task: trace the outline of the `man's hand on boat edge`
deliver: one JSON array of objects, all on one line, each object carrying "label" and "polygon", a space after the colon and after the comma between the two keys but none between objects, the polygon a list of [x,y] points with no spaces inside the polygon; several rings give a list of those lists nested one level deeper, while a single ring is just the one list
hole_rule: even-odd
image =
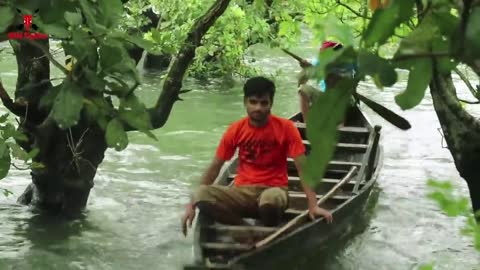
[{"label": "man's hand on boat edge", "polygon": [[189,203],[186,207],[185,213],[184,214],[182,218],[182,231],[185,237],[187,236],[187,230],[188,232],[187,225],[188,223],[188,228],[190,228],[192,227],[192,223],[195,217],[196,212],[195,209],[195,208],[192,203]]},{"label": "man's hand on boat edge", "polygon": [[313,207],[315,208],[309,208],[309,217],[313,220],[315,220],[315,218],[320,216],[325,218],[325,221],[328,223],[326,224],[331,224],[333,221],[333,217],[331,213],[329,211],[318,206]]}]

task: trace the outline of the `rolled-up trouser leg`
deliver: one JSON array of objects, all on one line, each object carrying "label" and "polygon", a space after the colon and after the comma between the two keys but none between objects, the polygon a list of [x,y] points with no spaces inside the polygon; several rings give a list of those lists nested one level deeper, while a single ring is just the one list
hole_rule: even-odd
[{"label": "rolled-up trouser leg", "polygon": [[281,220],[283,214],[288,205],[288,192],[286,188],[276,187],[265,189],[261,194],[259,200],[259,215],[261,220],[264,225],[269,226],[275,226],[279,224]]},{"label": "rolled-up trouser leg", "polygon": [[200,186],[196,193],[194,195],[194,203],[198,208],[216,221],[221,223],[233,225],[244,225],[249,224],[244,221],[242,217],[250,215],[256,208],[256,197],[254,192],[247,188],[228,187],[224,186],[211,185],[209,186]]}]

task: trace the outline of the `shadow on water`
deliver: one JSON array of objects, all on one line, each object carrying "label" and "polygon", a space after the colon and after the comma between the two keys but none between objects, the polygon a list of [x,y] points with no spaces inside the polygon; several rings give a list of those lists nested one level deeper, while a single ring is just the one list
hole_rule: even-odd
[{"label": "shadow on water", "polygon": [[21,222],[18,223],[14,230],[14,235],[23,239],[29,240],[32,248],[36,247],[41,248],[54,249],[58,251],[56,247],[59,247],[73,237],[80,237],[84,231],[94,229],[87,219],[87,213],[82,213],[73,217],[69,217],[62,215],[44,212],[33,211],[32,215]]}]

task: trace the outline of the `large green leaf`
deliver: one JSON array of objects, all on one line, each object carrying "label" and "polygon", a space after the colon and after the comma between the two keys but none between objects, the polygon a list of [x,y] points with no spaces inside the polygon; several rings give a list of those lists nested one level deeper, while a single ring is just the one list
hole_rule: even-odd
[{"label": "large green leaf", "polygon": [[432,61],[428,59],[418,59],[412,67],[409,74],[407,88],[405,91],[395,97],[396,102],[403,110],[410,109],[414,107],[420,103],[424,96],[427,88],[431,80],[432,76]]},{"label": "large green leaf", "polygon": [[119,19],[120,19],[123,12],[123,6],[121,1],[119,0],[102,0],[98,2],[103,15],[102,17],[103,21],[103,25],[109,28],[117,25]]},{"label": "large green leaf", "polygon": [[363,39],[365,41],[365,45],[368,47],[372,46],[377,43],[380,45],[384,44],[394,33],[396,27],[410,18],[413,14],[413,9],[415,2],[414,0],[392,0],[390,5],[384,9],[377,9],[373,15],[371,20],[364,34]]},{"label": "large green leaf", "polygon": [[3,123],[7,121],[9,114],[10,113],[6,113],[0,116],[0,123]]},{"label": "large green leaf", "polygon": [[346,47],[353,45],[354,39],[352,31],[352,28],[347,24],[341,22],[334,14],[331,14],[327,16],[327,17],[323,22],[325,35],[329,37],[331,36],[336,38],[337,39]]},{"label": "large green leaf", "polygon": [[[27,1],[32,2],[36,4],[36,8],[40,8],[39,16],[34,19],[34,21],[36,24],[39,17],[40,17],[44,23],[49,24],[54,24],[64,20],[64,15],[65,11],[75,12],[76,7],[77,5],[76,1],[54,0],[47,1]],[[41,7],[40,4],[38,4],[41,3]]]},{"label": "large green leaf", "polygon": [[55,99],[62,88],[63,84],[64,83],[57,85],[48,89],[47,93],[41,97],[39,105],[39,107],[44,108],[48,108],[54,104]]},{"label": "large green leaf", "polygon": [[460,18],[450,13],[448,9],[446,10],[441,10],[439,11],[435,10],[431,15],[434,21],[435,21],[435,25],[439,28],[442,34],[448,37],[451,37],[458,29],[459,24],[460,22]]},{"label": "large green leaf", "polygon": [[425,53],[430,49],[430,45],[435,38],[439,36],[440,32],[437,24],[432,16],[426,16],[422,21],[419,26],[406,37],[401,40],[400,45],[397,51],[398,55],[408,54]]},{"label": "large green leaf", "polygon": [[[148,51],[153,51],[154,43],[141,37],[140,35],[131,35],[124,32],[116,31],[112,33],[107,37],[112,38],[119,39],[127,41],[135,45]],[[152,34],[155,33],[160,34],[158,30],[154,29],[152,29]]]},{"label": "large green leaf", "polygon": [[80,113],[83,107],[83,97],[82,93],[81,88],[69,80],[66,80],[63,85],[56,98],[52,110],[52,115],[54,120],[56,121],[60,128],[65,129],[70,127],[76,125],[80,118]]},{"label": "large green leaf", "polygon": [[82,18],[81,14],[80,14],[76,12],[70,12],[66,11],[64,16],[66,21],[67,21],[69,25],[74,26],[80,25],[82,22]]},{"label": "large green leaf", "polygon": [[10,151],[10,150],[4,141],[0,141],[0,151],[2,155],[0,155],[0,179],[2,179],[8,175],[9,170],[11,162]]},{"label": "large green leaf", "polygon": [[53,37],[60,38],[66,38],[70,37],[71,33],[70,33],[65,25],[59,23],[51,24],[46,24],[42,23],[39,19],[36,23],[37,23],[39,27],[41,32],[45,33]]},{"label": "large green leaf", "polygon": [[85,17],[88,25],[92,30],[98,30],[97,27],[97,25],[94,13],[94,9],[93,4],[86,0],[79,0],[80,6]]},{"label": "large green leaf", "polygon": [[10,123],[6,123],[2,128],[2,136],[3,140],[7,140],[8,139],[16,136],[18,132],[16,130],[15,126],[14,126]]},{"label": "large green leaf", "polygon": [[344,118],[346,109],[349,103],[351,95],[356,86],[356,81],[346,79],[339,82],[333,87],[327,90],[325,94],[318,97],[313,104],[309,111],[309,117],[307,123],[307,137],[311,145],[311,150],[303,169],[304,173],[304,179],[307,184],[312,187],[318,184],[323,177],[329,161],[333,156],[336,147],[337,135],[337,125],[342,122]]},{"label": "large green leaf", "polygon": [[[442,57],[437,57],[437,59],[436,64],[439,72],[444,73],[448,73],[458,65],[458,60],[452,57],[446,56]],[[451,40],[449,39],[445,39],[439,36],[433,40],[432,45],[432,52],[437,53],[441,53],[450,52],[451,50]]]},{"label": "large green leaf", "polygon": [[108,145],[108,146],[113,147],[118,151],[120,151],[126,148],[128,144],[128,138],[127,134],[124,129],[122,123],[117,119],[113,119],[108,123],[107,127],[105,137],[106,135],[106,141]]},{"label": "large green leaf", "polygon": [[73,40],[73,44],[77,49],[81,56],[77,59],[79,62],[86,58],[89,68],[93,69],[96,68],[98,60],[97,48],[95,44],[91,41],[91,37],[84,31],[79,30],[73,32],[72,35]]},{"label": "large green leaf", "polygon": [[139,101],[137,97],[133,94],[130,94],[127,98],[121,99],[120,108],[120,118],[130,125],[141,131],[144,131],[152,129],[150,117],[146,110],[145,105]]},{"label": "large green leaf", "polygon": [[0,7],[0,33],[4,32],[12,22],[14,18],[14,11],[9,7],[4,6]]},{"label": "large green leaf", "polygon": [[470,17],[468,21],[466,32],[466,44],[465,48],[468,49],[466,53],[467,57],[472,57],[476,58],[480,57],[480,7],[476,6],[478,7],[473,8],[471,12]]},{"label": "large green leaf", "polygon": [[99,51],[100,57],[100,64],[103,70],[107,70],[112,69],[117,65],[122,63],[122,57],[123,53],[122,49],[118,43],[113,44],[103,43],[100,47]]},{"label": "large green leaf", "polygon": [[383,86],[392,86],[397,80],[397,74],[392,64],[388,61],[382,58],[377,55],[367,51],[361,50],[358,55],[358,65],[361,73],[364,73],[371,76],[374,80],[375,84],[380,88],[383,88]]},{"label": "large green leaf", "polygon": [[15,143],[13,143],[9,145],[11,149],[11,153],[12,155],[15,159],[24,160],[24,161],[28,160],[28,156],[27,152],[23,149],[17,144]]},{"label": "large green leaf", "polygon": [[88,81],[90,85],[91,89],[101,92],[105,89],[106,83],[104,79],[102,74],[98,74],[94,71],[88,68],[85,68],[84,70],[85,76]]}]

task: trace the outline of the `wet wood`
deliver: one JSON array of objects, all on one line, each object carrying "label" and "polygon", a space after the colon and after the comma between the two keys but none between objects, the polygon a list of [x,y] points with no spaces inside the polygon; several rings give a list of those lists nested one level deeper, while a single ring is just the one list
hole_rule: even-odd
[{"label": "wet wood", "polygon": [[[256,243],[254,247],[258,248],[262,247],[268,244],[277,238],[284,233],[290,230],[306,220],[308,217],[308,209],[304,213],[298,216],[290,221],[279,229],[274,233],[262,240]],[[357,167],[352,167],[346,176],[326,194],[319,199],[317,203],[318,206],[321,206],[323,202],[324,202],[335,194],[336,191],[344,184],[351,180],[352,176],[358,171]]]},{"label": "wet wood", "polygon": [[238,243],[222,243],[212,242],[208,242],[206,243],[202,243],[201,245],[204,249],[211,250],[220,251],[218,252],[227,251],[232,251],[236,252],[241,251],[246,251],[251,249],[252,247],[251,245]]}]

